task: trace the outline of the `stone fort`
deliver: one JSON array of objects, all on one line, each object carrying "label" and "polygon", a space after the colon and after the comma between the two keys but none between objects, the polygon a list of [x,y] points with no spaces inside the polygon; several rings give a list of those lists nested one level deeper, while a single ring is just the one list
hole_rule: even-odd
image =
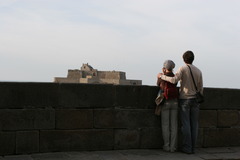
[{"label": "stone fort", "polygon": [[81,69],[68,70],[68,74],[67,77],[56,77],[54,78],[54,82],[59,83],[81,83],[100,84],[106,84],[125,85],[142,85],[142,80],[130,80],[126,79],[126,74],[125,72],[117,71],[98,71],[98,70],[93,68],[92,66],[87,63],[82,65]]}]

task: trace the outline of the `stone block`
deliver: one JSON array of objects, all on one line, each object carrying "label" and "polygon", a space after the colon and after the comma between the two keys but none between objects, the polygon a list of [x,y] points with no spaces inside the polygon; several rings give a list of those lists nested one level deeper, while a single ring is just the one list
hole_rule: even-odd
[{"label": "stone block", "polygon": [[26,130],[45,129],[51,129],[55,128],[55,114],[54,110],[50,109],[45,109],[13,109],[9,110],[5,109],[1,109],[3,110],[0,110],[0,123],[2,127],[2,130]]},{"label": "stone block", "polygon": [[95,109],[97,110],[93,110],[94,120],[94,128],[117,128],[117,124],[116,124],[118,120],[117,121],[116,116],[119,111],[120,110],[108,109]]},{"label": "stone block", "polygon": [[154,108],[155,106],[155,99],[157,95],[158,91],[158,87],[142,86],[128,86],[118,85],[120,86],[115,86],[116,88],[115,106],[119,108],[130,108],[143,109],[147,109]]},{"label": "stone block", "polygon": [[205,103],[201,104],[201,109],[216,109],[214,110],[221,109],[239,109],[240,107],[239,99],[240,95],[240,89],[229,89],[211,88],[204,88]]},{"label": "stone block", "polygon": [[216,129],[217,125],[217,111],[215,110],[200,110],[199,119],[199,127],[202,128],[213,128],[215,127]]},{"label": "stone block", "polygon": [[56,129],[74,129],[89,128],[93,128],[93,113],[92,109],[58,109],[60,110],[56,110]]},{"label": "stone block", "polygon": [[16,133],[16,153],[19,154],[35,153],[39,152],[39,131],[19,131],[17,132]]},{"label": "stone block", "polygon": [[15,154],[15,146],[16,148],[15,141],[16,139],[15,132],[0,132],[0,155],[6,155]]},{"label": "stone block", "polygon": [[70,83],[72,84],[58,84],[60,85],[59,90],[59,107],[64,108],[87,108],[85,107],[91,108],[95,108],[99,107],[104,108],[109,108],[113,107],[115,92],[114,93],[113,85],[93,84],[74,84]]},{"label": "stone block", "polygon": [[67,151],[98,150],[112,150],[114,146],[114,139],[113,130],[111,129],[106,130],[102,129],[91,129],[89,130],[85,129],[83,130],[52,130],[40,131],[40,152],[44,152],[63,151]]},{"label": "stone block", "polygon": [[204,133],[203,131],[204,137],[204,142],[203,147],[223,147],[236,146],[240,146],[240,137],[239,139],[240,133],[240,128],[220,128],[216,129],[204,129]]},{"label": "stone block", "polygon": [[50,83],[28,83],[8,82],[1,82],[0,85],[0,91],[1,89],[0,95],[1,99],[0,100],[0,107],[1,109],[8,108],[36,108],[41,107],[39,108],[57,106],[58,104],[58,84]]},{"label": "stone block", "polygon": [[94,127],[97,128],[129,128],[127,129],[134,128],[140,128],[153,127],[160,126],[160,122],[159,117],[154,115],[154,110],[152,109],[114,109],[116,110],[111,109],[108,109],[104,110],[94,110]]},{"label": "stone block", "polygon": [[143,149],[149,149],[162,148],[163,144],[163,141],[161,128],[159,128],[160,126],[159,127],[149,128],[142,128],[140,131],[141,138],[140,141],[140,148]]},{"label": "stone block", "polygon": [[218,127],[229,127],[240,126],[240,114],[239,114],[240,112],[237,110],[218,110]]},{"label": "stone block", "polygon": [[140,138],[140,135],[139,130],[134,130],[122,129],[118,129],[116,130],[115,131],[115,135],[114,133],[115,137],[114,135],[115,138],[114,149],[134,149],[139,148],[140,140],[139,142]]}]

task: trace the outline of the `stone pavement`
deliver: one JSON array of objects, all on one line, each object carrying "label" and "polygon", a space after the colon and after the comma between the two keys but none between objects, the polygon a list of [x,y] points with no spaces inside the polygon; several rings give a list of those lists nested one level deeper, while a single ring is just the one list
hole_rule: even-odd
[{"label": "stone pavement", "polygon": [[187,154],[179,152],[172,153],[166,152],[162,150],[150,149],[142,149],[122,150],[100,151],[93,151],[71,152],[66,152],[44,153],[40,153],[28,155],[15,155],[5,156],[0,157],[0,160],[240,160],[240,147],[226,147],[222,148],[198,148],[195,154]]}]

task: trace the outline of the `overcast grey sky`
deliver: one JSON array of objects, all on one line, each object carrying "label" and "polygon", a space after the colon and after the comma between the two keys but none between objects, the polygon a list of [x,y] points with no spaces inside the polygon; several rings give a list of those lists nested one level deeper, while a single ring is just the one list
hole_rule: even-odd
[{"label": "overcast grey sky", "polygon": [[162,65],[165,60],[170,59],[176,63],[175,71],[184,64],[182,60],[182,54],[187,50],[192,50],[195,54],[195,59],[194,64],[202,70],[204,81],[204,87],[225,88],[240,88],[239,78],[240,58],[240,0],[0,0],[0,81],[53,82],[54,77],[67,77],[67,69],[79,69],[83,63],[89,63],[92,67],[101,71],[111,71],[113,70],[126,72],[127,79],[138,79],[142,80],[144,85],[156,85],[156,74],[161,71]]}]

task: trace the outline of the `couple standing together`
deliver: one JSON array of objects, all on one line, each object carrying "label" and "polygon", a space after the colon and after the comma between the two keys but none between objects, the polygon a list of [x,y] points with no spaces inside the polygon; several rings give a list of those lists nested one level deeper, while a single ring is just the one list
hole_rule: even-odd
[{"label": "couple standing together", "polygon": [[185,63],[185,65],[179,68],[179,69],[174,76],[173,69],[175,66],[174,62],[170,60],[165,61],[163,65],[163,70],[162,68],[163,73],[159,73],[157,76],[158,79],[157,84],[161,90],[164,90],[166,83],[177,84],[177,82],[180,81],[179,94],[178,98],[169,99],[165,99],[164,103],[162,104],[161,111],[162,132],[163,138],[164,143],[163,150],[172,152],[176,151],[177,147],[178,123],[178,108],[180,109],[180,113],[182,137],[182,146],[181,151],[188,154],[192,154],[196,151],[194,151],[197,139],[198,133],[199,104],[196,100],[195,93],[196,95],[196,89],[203,94],[203,86],[202,73],[197,67],[192,64],[194,59],[194,53],[191,51],[186,51],[183,55],[183,60]]}]

